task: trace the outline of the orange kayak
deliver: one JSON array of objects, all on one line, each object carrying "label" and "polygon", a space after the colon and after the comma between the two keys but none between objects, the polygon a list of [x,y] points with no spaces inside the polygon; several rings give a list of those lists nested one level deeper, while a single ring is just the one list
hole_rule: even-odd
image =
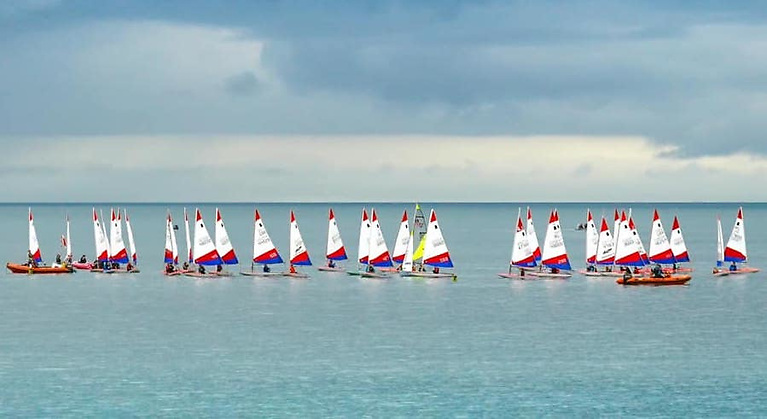
[{"label": "orange kayak", "polygon": [[74,269],[67,267],[52,267],[46,266],[34,267],[30,267],[26,265],[11,263],[7,263],[6,267],[11,273],[22,274],[59,274],[72,273]]},{"label": "orange kayak", "polygon": [[692,275],[671,275],[662,278],[642,277],[633,277],[628,279],[620,278],[615,281],[619,284],[626,285],[684,285],[692,279]]}]

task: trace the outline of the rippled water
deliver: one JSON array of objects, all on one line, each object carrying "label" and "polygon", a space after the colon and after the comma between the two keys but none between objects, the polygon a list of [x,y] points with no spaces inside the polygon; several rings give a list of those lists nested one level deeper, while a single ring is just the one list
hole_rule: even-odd
[{"label": "rippled water", "polygon": [[[165,205],[128,205],[139,247],[141,274],[120,276],[84,273],[48,277],[0,275],[0,416],[113,416],[117,415],[218,416],[463,416],[558,415],[717,416],[767,414],[767,353],[764,274],[715,278],[708,275],[715,256],[715,215],[722,213],[725,236],[729,235],[737,205],[659,205],[668,232],[672,216],[678,213],[696,271],[690,286],[645,288],[621,287],[609,279],[575,277],[566,281],[510,281],[494,276],[508,266],[516,204],[439,204],[435,207],[460,280],[369,280],[311,270],[312,280],[267,280],[242,277],[202,280],[161,276]],[[328,204],[273,204],[258,206],[273,239],[286,258],[289,208],[295,208],[304,239],[315,263],[323,262]],[[65,212],[71,214],[75,254],[94,255],[90,205],[44,205],[33,207],[44,258],[49,261],[56,254]],[[0,205],[0,221],[4,234],[0,254],[16,262],[24,258],[27,240],[26,206]],[[241,262],[251,258],[253,205],[224,205],[220,207]],[[754,267],[767,260],[767,205],[745,205],[749,255]],[[586,204],[559,205],[566,243],[574,266],[582,267],[584,234],[568,228],[583,220]],[[333,205],[350,255],[356,255],[360,205]],[[392,247],[402,209],[412,210],[412,204],[377,204],[388,245]],[[652,205],[632,205],[636,221],[647,246]],[[535,205],[536,227],[542,239],[549,205]],[[613,204],[591,206],[597,214],[612,214]],[[209,228],[213,225],[213,206],[202,206]],[[179,221],[181,206],[170,206]],[[183,225],[178,240],[184,250]]]}]

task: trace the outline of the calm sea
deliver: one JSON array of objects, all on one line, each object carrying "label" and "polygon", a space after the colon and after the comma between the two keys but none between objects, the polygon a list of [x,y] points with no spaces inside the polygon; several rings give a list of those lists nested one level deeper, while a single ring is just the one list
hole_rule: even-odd
[{"label": "calm sea", "polygon": [[[266,280],[241,277],[207,280],[161,276],[165,211],[169,207],[181,228],[177,238],[184,254],[182,205],[128,205],[137,240],[142,274],[119,276],[84,273],[50,277],[0,276],[0,416],[165,416],[350,417],[597,416],[767,416],[767,322],[765,314],[767,287],[764,274],[714,278],[709,273],[715,258],[717,213],[722,215],[726,241],[738,207],[734,204],[658,204],[668,234],[673,215],[679,216],[695,270],[690,286],[643,288],[621,287],[611,279],[575,277],[569,280],[510,281],[494,275],[507,269],[517,204],[435,204],[460,280],[368,280],[311,270],[312,280]],[[289,209],[293,208],[314,264],[324,262],[328,204],[258,205],[275,244],[287,259]],[[74,254],[94,256],[91,205],[37,205],[33,207],[44,259],[50,262],[58,251],[66,213],[71,216]],[[10,261],[25,261],[27,242],[26,205],[0,205],[0,255]],[[253,204],[225,204],[220,207],[240,260],[246,269],[252,256]],[[744,205],[750,265],[767,268],[767,205]],[[575,267],[583,267],[585,233],[572,229],[585,218],[586,204],[558,205],[568,251]],[[349,255],[356,256],[361,204],[333,204]],[[413,204],[376,204],[390,250],[403,209],[412,212]],[[653,205],[633,204],[633,215],[647,247]],[[543,239],[550,205],[533,205],[538,235]],[[202,205],[203,214],[211,231],[215,205]],[[614,205],[596,204],[591,211],[611,217]]]}]

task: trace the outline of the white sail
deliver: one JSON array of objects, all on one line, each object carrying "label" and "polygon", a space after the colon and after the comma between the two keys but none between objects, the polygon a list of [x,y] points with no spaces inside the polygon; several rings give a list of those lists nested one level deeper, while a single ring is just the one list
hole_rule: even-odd
[{"label": "white sail", "polygon": [[72,247],[70,237],[70,220],[68,214],[66,217],[66,256],[67,260],[71,260],[72,259],[73,255]]},{"label": "white sail", "polygon": [[597,251],[599,240],[599,233],[595,225],[591,212],[587,208],[586,242],[586,258],[588,264],[592,264],[596,263],[597,255]]},{"label": "white sail", "polygon": [[[196,208],[193,252],[195,256],[194,262],[199,265],[218,265],[222,263],[221,259],[203,221],[200,210]],[[171,240],[175,241],[173,232],[171,224]],[[174,256],[174,261],[177,256],[177,252]]]},{"label": "white sail", "polygon": [[369,257],[369,245],[371,225],[365,208],[363,208],[362,213],[362,217],[360,229],[358,252],[358,262],[362,264],[367,264]]},{"label": "white sail", "polygon": [[672,230],[670,238],[670,242],[671,248],[676,263],[685,262],[689,262],[690,260],[686,245],[684,239],[679,222],[677,217],[675,216],[673,221]]},{"label": "white sail", "polygon": [[404,272],[413,272],[413,256],[414,252],[413,247],[414,243],[413,242],[413,231],[411,231],[408,237],[408,242],[406,246],[406,250],[402,264],[401,269]]},{"label": "white sail", "polygon": [[108,260],[108,249],[106,236],[103,229],[97,213],[94,207],[93,212],[94,236],[96,255],[97,260],[103,262]]},{"label": "white sail", "polygon": [[530,207],[527,207],[526,236],[533,254],[536,262],[541,261],[542,255],[534,225],[533,220],[533,216]]},{"label": "white sail", "polygon": [[569,260],[562,234],[557,211],[555,210],[551,212],[544,242],[544,246],[542,254],[542,265],[553,268],[568,270],[572,270]]},{"label": "white sail", "polygon": [[307,248],[306,248],[293,211],[291,209],[290,216],[290,261],[291,265],[311,265],[311,262]]},{"label": "white sail", "polygon": [[745,228],[742,206],[738,211],[738,212],[732,231],[724,251],[725,261],[732,262],[745,262],[747,259]]},{"label": "white sail", "polygon": [[179,259],[179,252],[177,242],[176,235],[174,227],[173,220],[169,212],[169,217],[171,238],[173,264],[178,264]]},{"label": "white sail", "polygon": [[663,264],[671,264],[675,263],[674,255],[671,249],[671,245],[667,237],[658,213],[656,208],[653,215],[653,223],[651,233],[651,238],[649,252],[649,259],[651,262]]},{"label": "white sail", "polygon": [[122,236],[121,214],[119,212],[119,208],[116,215],[114,209],[110,209],[110,216],[111,221],[110,232],[110,261],[118,263],[128,263],[128,258],[127,251]]},{"label": "white sail", "polygon": [[36,263],[42,263],[41,251],[40,250],[35,227],[34,224],[34,218],[30,207],[28,211],[29,229],[29,243],[28,250],[32,257]]},{"label": "white sail", "polygon": [[405,253],[407,248],[407,244],[410,239],[410,231],[407,213],[407,211],[404,211],[402,216],[399,230],[396,238],[395,243],[392,260],[397,263],[403,263]]},{"label": "white sail", "polygon": [[124,213],[126,221],[126,229],[128,237],[129,244],[130,250],[130,258],[133,262],[133,264],[137,264],[137,256],[136,243],[134,237],[130,220],[126,209]]},{"label": "white sail", "polygon": [[216,223],[215,228],[216,248],[224,264],[238,264],[238,259],[231,243],[221,214],[218,208],[216,208]]},{"label": "white sail", "polygon": [[334,214],[332,207],[329,211],[328,234],[327,239],[326,254],[326,258],[330,260],[347,260],[347,255]]},{"label": "white sail", "polygon": [[368,243],[369,255],[368,264],[375,266],[393,266],[391,258],[381,230],[376,211],[372,208],[371,213],[372,218],[369,236],[369,245]]},{"label": "white sail", "polygon": [[187,210],[184,206],[184,213],[185,231],[185,235],[187,254],[187,260],[189,263],[193,263],[193,250],[191,244],[188,216]]},{"label": "white sail", "polygon": [[449,252],[436,216],[436,212],[432,209],[430,213],[429,221],[427,229],[427,237],[423,253],[423,264],[438,267],[454,267]]},{"label": "white sail", "polygon": [[530,245],[526,230],[521,218],[521,207],[518,212],[518,213],[510,263],[511,266],[530,267],[536,266],[536,262],[535,257]]},{"label": "white sail", "polygon": [[717,256],[716,265],[722,267],[724,260],[724,245],[722,228],[720,219],[717,215]]},{"label": "white sail", "polygon": [[599,239],[597,249],[596,263],[602,265],[614,265],[615,253],[614,241],[606,220],[602,216]]},{"label": "white sail", "polygon": [[164,262],[166,264],[173,264],[174,262],[173,248],[172,239],[172,219],[169,211],[168,211],[165,222],[166,226],[165,239]]},{"label": "white sail", "polygon": [[253,262],[266,265],[271,264],[283,263],[283,260],[271,239],[265,227],[265,225],[258,210],[256,208],[254,218],[254,239]]},{"label": "white sail", "polygon": [[621,215],[618,234],[617,245],[615,252],[615,265],[634,266],[643,266],[644,263],[639,252],[639,246],[632,232],[627,218],[625,212],[622,212]]}]

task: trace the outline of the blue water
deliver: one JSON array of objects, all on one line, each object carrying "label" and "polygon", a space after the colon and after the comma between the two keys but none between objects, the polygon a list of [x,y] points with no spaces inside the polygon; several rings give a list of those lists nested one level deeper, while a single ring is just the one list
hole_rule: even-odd
[{"label": "blue water", "polygon": [[[268,280],[240,277],[208,280],[161,276],[165,205],[129,205],[139,248],[141,274],[117,276],[84,273],[39,278],[0,274],[0,416],[346,416],[350,417],[475,416],[764,416],[767,412],[767,349],[765,307],[767,288],[764,274],[715,278],[709,274],[715,255],[715,215],[721,213],[726,237],[734,221],[737,205],[659,204],[668,232],[673,215],[678,213],[696,272],[690,286],[645,288],[621,287],[611,279],[575,277],[569,280],[509,281],[494,275],[507,269],[516,204],[435,204],[460,280],[368,280],[311,270],[312,280]],[[328,204],[258,205],[276,246],[287,256],[288,211],[295,208],[304,239],[315,263],[323,262]],[[90,205],[40,205],[33,207],[44,258],[49,261],[56,254],[65,212],[72,216],[72,239],[76,255],[94,253]],[[4,234],[0,252],[9,260],[24,260],[27,240],[26,206],[0,205],[0,225]],[[241,262],[252,256],[252,205],[227,204],[220,207]],[[745,205],[750,264],[767,267],[767,205]],[[586,205],[570,204],[558,206],[573,266],[582,267],[584,234],[568,228],[583,221]],[[350,255],[356,255],[360,204],[333,205]],[[412,210],[412,204],[377,204],[388,245],[392,246],[402,209]],[[652,205],[632,205],[640,232],[647,243]],[[539,237],[543,237],[549,205],[533,206]],[[613,205],[592,205],[594,213],[612,215]],[[210,228],[213,224],[213,206],[201,207]],[[171,205],[177,220],[181,220],[181,206]],[[184,249],[183,224],[178,243]]]}]

